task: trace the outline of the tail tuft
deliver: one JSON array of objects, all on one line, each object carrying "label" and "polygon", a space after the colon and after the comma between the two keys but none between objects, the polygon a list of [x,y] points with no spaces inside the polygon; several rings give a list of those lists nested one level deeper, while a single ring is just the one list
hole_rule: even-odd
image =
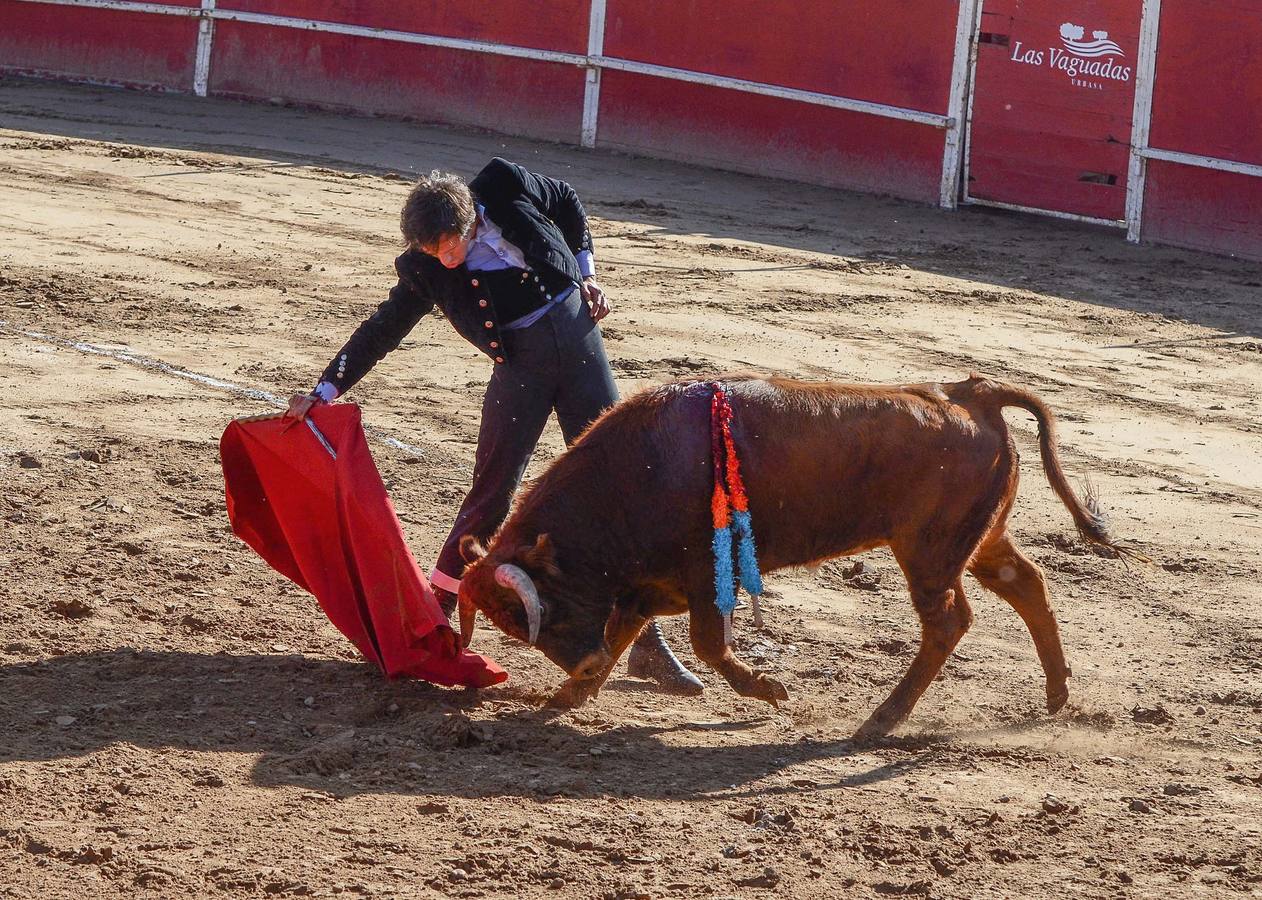
[{"label": "tail tuft", "polygon": [[1099,492],[1095,484],[1089,476],[1084,476],[1080,482],[1082,492],[1084,496],[1084,503],[1091,528],[1089,533],[1086,529],[1079,528],[1079,532],[1085,540],[1094,542],[1099,538],[1093,538],[1091,533],[1106,538],[1108,544],[1112,544],[1111,529],[1108,515],[1101,502]]},{"label": "tail tuft", "polygon": [[1111,535],[1108,515],[1101,502],[1099,492],[1092,480],[1088,476],[1081,479],[1084,502],[1090,525],[1090,530],[1079,527],[1079,535],[1099,553],[1110,558],[1120,559],[1124,562],[1128,559],[1151,564],[1151,559],[1140,552],[1114,539]]}]

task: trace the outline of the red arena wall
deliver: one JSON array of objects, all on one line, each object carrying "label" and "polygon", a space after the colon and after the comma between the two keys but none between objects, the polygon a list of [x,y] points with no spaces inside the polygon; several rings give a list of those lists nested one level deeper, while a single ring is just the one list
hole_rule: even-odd
[{"label": "red arena wall", "polygon": [[602,77],[601,119],[598,145],[754,174],[893,195],[924,202],[937,202],[942,158],[942,132],[928,126],[824,107],[808,107],[791,101],[619,72],[606,72]]},{"label": "red arena wall", "polygon": [[[210,73],[210,92],[252,98],[281,97],[288,100],[474,126],[548,140],[573,140],[580,129],[584,72],[577,66],[340,34],[226,20],[217,24]],[[402,4],[380,0],[233,0],[231,7],[237,11],[322,21],[409,33],[578,54],[586,52],[589,9],[587,0],[552,0],[546,16],[538,15],[538,4],[522,0],[499,0],[491,4],[460,4],[438,0]]]},{"label": "red arena wall", "polygon": [[544,140],[573,141],[580,130],[584,73],[576,66],[472,53],[467,51],[392,42],[383,53],[383,42],[374,38],[313,32],[241,22],[218,23],[209,81],[210,93],[257,99],[279,97],[285,100],[485,128]]},{"label": "red arena wall", "polygon": [[[77,80],[186,91],[191,87],[198,25],[193,18],[19,2],[0,2],[0,71]],[[168,0],[158,5],[186,7],[197,3]]]},{"label": "red arena wall", "polygon": [[[1255,0],[1222,0],[1211,4],[1198,0],[1165,0],[1162,10],[1154,89],[1152,123],[1149,144],[1153,148],[1262,167],[1262,14],[1262,3]],[[1262,177],[1160,160],[1149,160],[1143,210],[1144,239],[1262,259]]]},{"label": "red arena wall", "polygon": [[[943,115],[947,114],[958,10],[956,4],[921,0],[894,5],[850,4],[842,11],[836,3],[813,0],[791,4],[735,4],[715,0],[612,0],[607,11],[604,51],[608,56]],[[602,74],[599,144],[755,173],[887,193],[929,202],[938,200],[943,152],[943,131],[932,126],[772,97],[610,70]]]},{"label": "red arena wall", "polygon": [[545,16],[540,14],[540,4],[531,0],[496,0],[492,3],[454,3],[448,0],[354,0],[225,0],[219,5],[239,11],[323,21],[408,32],[575,53],[585,53],[588,33],[589,3],[585,0],[548,0]]},{"label": "red arena wall", "polygon": [[[909,0],[896,4],[825,2],[734,4],[717,0],[500,0],[482,5],[433,0],[171,0],[0,0],[0,72],[300,103],[473,126],[528,137],[603,147],[941,204],[978,203],[1127,226],[1130,237],[1262,258],[1262,89],[1262,0]],[[1077,76],[1055,61],[1075,63]]]},{"label": "red arena wall", "polygon": [[1148,165],[1147,187],[1144,203],[1144,239],[1157,242],[1262,260],[1262,177],[1224,172],[1161,161],[1150,161]]},{"label": "red arena wall", "polygon": [[612,0],[607,7],[604,51],[609,56],[938,113],[945,113],[953,58],[957,5],[939,0],[911,0],[898,4],[839,4],[825,0],[801,0],[795,3],[739,4],[717,0]]}]

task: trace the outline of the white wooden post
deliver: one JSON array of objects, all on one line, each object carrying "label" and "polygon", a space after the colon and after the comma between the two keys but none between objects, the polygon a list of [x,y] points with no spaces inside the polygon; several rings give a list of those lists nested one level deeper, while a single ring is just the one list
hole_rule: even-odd
[{"label": "white wooden post", "polygon": [[1141,236],[1147,160],[1145,154],[1149,145],[1161,6],[1161,0],[1144,0],[1141,15],[1140,36],[1137,54],[1136,81],[1126,202],[1127,241],[1138,243]]},{"label": "white wooden post", "polygon": [[198,24],[198,35],[196,48],[193,89],[196,96],[203,97],[207,96],[211,54],[214,31],[214,20],[210,14],[215,8],[217,0],[201,0],[201,13]]},{"label": "white wooden post", "polygon": [[606,17],[606,0],[591,0],[586,74],[581,136],[581,146],[589,148],[594,148],[596,141],[599,111],[601,69],[596,61],[603,56],[604,37]]},{"label": "white wooden post", "polygon": [[959,0],[951,83],[947,109],[948,124],[946,125],[940,194],[940,207],[947,209],[956,209],[966,132],[969,87],[972,82],[976,56],[976,41],[982,0]]}]

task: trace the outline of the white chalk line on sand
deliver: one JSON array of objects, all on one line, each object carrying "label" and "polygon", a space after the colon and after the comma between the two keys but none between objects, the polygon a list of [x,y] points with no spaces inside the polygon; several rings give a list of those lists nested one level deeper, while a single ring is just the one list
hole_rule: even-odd
[{"label": "white chalk line on sand", "polygon": [[[0,330],[52,345],[72,349],[86,354],[104,356],[126,364],[189,380],[202,385],[229,392],[269,404],[280,409],[288,409],[288,401],[270,392],[248,387],[169,364],[158,359],[135,353],[125,349],[115,349],[86,342],[64,338],[42,332],[26,330],[12,326],[9,322],[0,319]],[[365,432],[390,447],[401,450],[419,458],[425,457],[424,451],[392,436],[375,426],[365,426]]]}]

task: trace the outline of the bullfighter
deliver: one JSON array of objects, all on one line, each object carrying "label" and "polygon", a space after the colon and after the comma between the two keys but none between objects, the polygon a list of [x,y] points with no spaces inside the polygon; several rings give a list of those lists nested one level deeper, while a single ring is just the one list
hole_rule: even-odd
[{"label": "bullfighter", "polygon": [[[435,171],[418,182],[405,201],[399,222],[406,250],[394,260],[398,280],[386,300],[356,330],[326,368],[313,391],[291,397],[288,414],[301,419],[313,405],[341,397],[437,306],[457,331],[495,364],[484,394],[472,484],[429,577],[445,614],[452,616],[465,563],[460,554],[460,539],[467,534],[486,541],[502,523],[550,414],[555,411],[566,445],[572,444],[594,419],[619,399],[597,322],[610,312],[609,298],[596,279],[592,241],[582,203],[569,184],[496,157],[468,184],[456,175]],[[656,680],[669,693],[690,695],[702,692],[702,682],[676,659],[654,620],[644,628],[628,657],[629,674]]]}]

